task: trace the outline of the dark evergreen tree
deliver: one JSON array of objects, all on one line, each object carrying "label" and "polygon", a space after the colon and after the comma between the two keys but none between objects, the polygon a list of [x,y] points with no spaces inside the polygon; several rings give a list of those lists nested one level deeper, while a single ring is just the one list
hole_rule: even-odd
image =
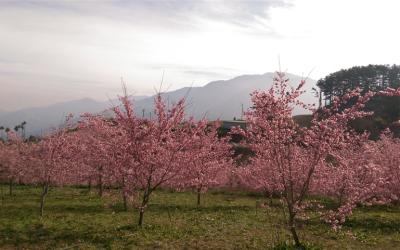
[{"label": "dark evergreen tree", "polygon": [[[388,87],[395,88],[400,87],[400,65],[369,65],[367,66],[358,66],[347,69],[344,69],[333,73],[318,81],[317,84],[324,96],[325,105],[329,105],[335,96],[339,97],[343,95],[347,92],[356,88],[361,88],[363,92],[371,91],[379,91]],[[392,127],[400,118],[400,97],[382,97],[376,96],[367,105],[366,109],[376,112],[374,116],[360,120],[356,120],[352,124],[354,128],[361,131],[366,130],[370,131],[372,138],[378,138],[379,132],[388,127]],[[394,131],[399,135],[400,135],[400,131]]]}]

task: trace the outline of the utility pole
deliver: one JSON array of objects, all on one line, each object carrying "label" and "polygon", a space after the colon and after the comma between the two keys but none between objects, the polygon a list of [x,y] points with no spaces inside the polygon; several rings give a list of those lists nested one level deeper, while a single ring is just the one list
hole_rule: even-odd
[{"label": "utility pole", "polygon": [[244,110],[244,106],[242,102],[241,107],[241,118],[239,119],[243,120]]}]

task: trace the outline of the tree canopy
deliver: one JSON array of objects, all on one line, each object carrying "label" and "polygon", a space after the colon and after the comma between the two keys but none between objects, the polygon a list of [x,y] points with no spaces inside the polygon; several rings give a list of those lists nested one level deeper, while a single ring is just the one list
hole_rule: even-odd
[{"label": "tree canopy", "polygon": [[[381,91],[387,88],[396,88],[400,87],[400,65],[369,65],[367,66],[356,66],[348,69],[344,69],[330,74],[324,78],[320,79],[317,84],[324,96],[325,104],[329,106],[335,97],[341,97],[349,91],[359,88],[364,92],[371,91]],[[397,136],[400,135],[400,129],[395,126],[400,118],[400,97],[374,96],[366,106],[366,110],[370,111],[374,111],[374,115],[365,119],[354,121],[352,126],[357,130],[362,131],[366,129],[371,133],[371,137],[376,138],[383,129],[390,127],[394,130]]]}]

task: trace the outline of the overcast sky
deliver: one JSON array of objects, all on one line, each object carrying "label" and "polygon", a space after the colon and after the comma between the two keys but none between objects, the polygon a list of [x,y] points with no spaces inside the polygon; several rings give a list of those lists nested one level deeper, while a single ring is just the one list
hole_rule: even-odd
[{"label": "overcast sky", "polygon": [[149,95],[154,93],[153,86],[158,86],[165,71],[164,84],[171,90],[186,86],[201,86],[212,80],[226,79],[243,74],[260,74],[277,70],[280,62],[283,70],[300,75],[307,75],[311,71],[311,78],[318,79],[332,72],[355,65],[378,64],[400,64],[400,36],[398,30],[400,1],[341,0],[329,1],[313,0],[227,1],[93,1],[13,1],[1,0],[0,8],[0,109],[13,110],[27,107],[44,105],[87,97],[103,101],[113,97],[121,91],[120,80],[121,76],[126,81],[130,91],[138,95]]}]

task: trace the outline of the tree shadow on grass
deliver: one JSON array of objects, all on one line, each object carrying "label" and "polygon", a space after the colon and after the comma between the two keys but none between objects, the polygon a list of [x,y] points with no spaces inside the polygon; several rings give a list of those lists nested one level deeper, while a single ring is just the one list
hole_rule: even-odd
[{"label": "tree shadow on grass", "polygon": [[367,231],[378,231],[383,232],[389,234],[396,233],[400,233],[400,221],[396,220],[390,220],[383,218],[350,218],[345,222],[344,226],[354,229],[359,229]]},{"label": "tree shadow on grass", "polygon": [[100,213],[104,212],[104,207],[98,204],[75,204],[68,206],[64,204],[57,205],[53,204],[46,206],[44,210],[50,212],[55,213],[65,213],[84,214],[93,214]]},{"label": "tree shadow on grass", "polygon": [[383,213],[381,212],[388,213],[395,213],[399,214],[400,212],[400,207],[399,205],[395,205],[389,204],[387,205],[380,205],[364,206],[360,206],[356,209],[358,209],[363,212],[376,212]]},{"label": "tree shadow on grass", "polygon": [[39,214],[39,203],[37,207],[27,205],[22,208],[19,204],[19,206],[15,205],[9,205],[5,208],[0,208],[1,212],[0,215],[0,219],[19,218],[24,218],[32,216],[34,214],[40,215]]},{"label": "tree shadow on grass", "polygon": [[53,249],[57,246],[60,246],[65,244],[74,245],[78,242],[82,243],[82,242],[91,244],[102,248],[111,249],[112,242],[118,239],[118,235],[116,235],[112,232],[105,232],[98,228],[91,228],[85,227],[77,229],[78,228],[64,228],[61,230],[58,228],[45,228],[42,224],[38,223],[17,231],[10,228],[0,229],[0,243],[14,245],[18,250],[21,246],[23,248],[27,246],[37,249],[42,249],[44,248]]},{"label": "tree shadow on grass", "polygon": [[[46,204],[44,210],[45,217],[47,215],[66,214],[66,213],[79,215],[86,214],[96,214],[104,212],[104,208],[100,205],[96,204],[75,204],[67,206],[64,204]],[[18,219],[25,219],[29,217],[35,217],[39,218],[39,203],[35,205],[30,204],[23,207],[15,205],[15,206],[10,205],[0,213],[0,219],[7,219],[11,218]]]},{"label": "tree shadow on grass", "polygon": [[178,205],[168,204],[170,205],[163,204],[153,203],[149,205],[149,210],[156,212],[175,211],[177,210],[181,212],[202,212],[206,213],[219,212],[243,211],[247,212],[248,211],[252,211],[256,208],[250,206],[238,205],[233,205],[229,206],[223,205],[215,205],[211,206],[203,205],[198,206]]},{"label": "tree shadow on grass", "polygon": [[4,243],[12,244],[16,246],[20,244],[28,243],[29,244],[37,244],[41,242],[50,236],[50,230],[46,229],[45,229],[41,226],[37,225],[33,225],[35,226],[25,228],[22,230],[17,230],[10,228],[5,228],[0,230],[0,240],[1,238]]}]

